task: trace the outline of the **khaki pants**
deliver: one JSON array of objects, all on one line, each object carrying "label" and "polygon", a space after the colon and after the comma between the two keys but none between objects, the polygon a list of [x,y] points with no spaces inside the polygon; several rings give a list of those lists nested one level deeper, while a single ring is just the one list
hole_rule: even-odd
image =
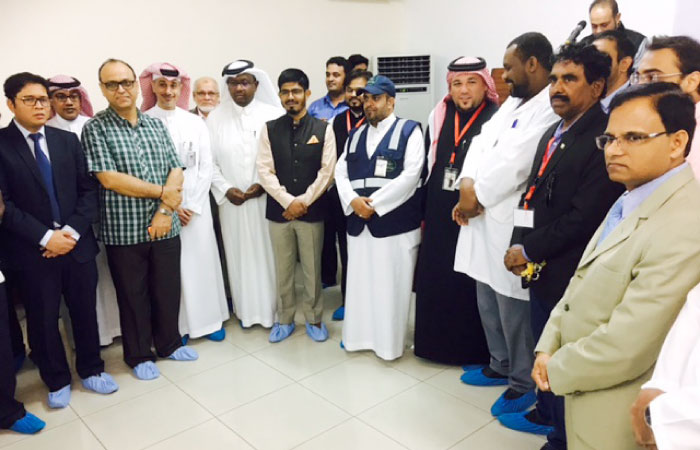
[{"label": "khaki pants", "polygon": [[277,308],[280,324],[289,324],[293,322],[296,309],[296,303],[294,279],[297,255],[301,265],[303,276],[302,309],[307,322],[315,324],[321,321],[323,308],[323,303],[321,293],[321,257],[323,241],[324,226],[323,222],[305,222],[298,220],[282,223],[269,221],[269,226],[275,261],[278,293]]}]

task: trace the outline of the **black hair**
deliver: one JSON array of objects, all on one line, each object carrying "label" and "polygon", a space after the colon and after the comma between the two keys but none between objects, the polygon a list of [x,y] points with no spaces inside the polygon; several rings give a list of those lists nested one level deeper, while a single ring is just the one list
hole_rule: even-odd
[{"label": "black hair", "polygon": [[300,84],[305,91],[309,89],[309,81],[308,77],[302,70],[294,68],[289,68],[281,72],[278,78],[278,88],[282,89],[281,88],[283,84],[291,82]]},{"label": "black hair", "polygon": [[686,75],[696,71],[700,71],[700,42],[688,36],[654,36],[650,44],[647,48],[647,51],[653,51],[665,49],[669,49],[673,51],[678,59],[681,72]]},{"label": "black hair", "polygon": [[350,66],[351,70],[357,65],[360,64],[364,64],[369,65],[369,59],[366,57],[360,54],[353,54],[348,57],[348,62]]},{"label": "black hair", "polygon": [[126,62],[122,60],[113,58],[109,58],[103,62],[98,69],[98,79],[101,83],[102,82],[101,77],[101,71],[107,64],[114,63],[119,63],[123,64],[129,68],[132,73],[134,77],[134,80],[137,81],[137,77],[133,68]]},{"label": "black hair", "polygon": [[540,65],[541,65],[549,71],[551,71],[551,60],[553,52],[552,46],[548,39],[542,34],[538,32],[528,32],[517,37],[510,42],[506,48],[516,45],[516,53],[519,57],[521,61],[525,62],[529,57],[535,57]]},{"label": "black hair", "polygon": [[[634,58],[636,54],[636,48],[633,42],[629,38],[625,32],[616,28],[615,30],[608,30],[596,35],[594,41],[604,39],[610,41],[614,41],[617,49],[617,62],[619,63],[623,58],[628,57]],[[634,65],[630,64],[627,75],[630,76],[634,70]]]},{"label": "black hair", "polygon": [[[585,78],[589,85],[601,78],[606,85],[611,71],[611,57],[600,51],[593,45],[582,43],[568,45],[562,46],[557,54],[553,55],[552,60],[552,65],[558,62],[570,61],[577,65],[583,66]],[[602,94],[605,95],[605,88]]]},{"label": "black hair", "polygon": [[614,17],[615,15],[616,17],[619,12],[619,8],[618,4],[616,0],[595,0],[590,4],[589,9],[589,13],[591,12],[594,7],[600,5],[604,5],[610,7]]},{"label": "black hair", "polygon": [[344,71],[344,75],[346,75],[350,72],[351,68],[349,63],[348,60],[341,56],[336,56],[329,58],[326,63],[326,67],[331,64],[335,64],[341,67],[343,67]]},{"label": "black hair", "polygon": [[610,112],[630,101],[641,98],[649,98],[655,110],[659,115],[667,133],[672,133],[685,129],[689,136],[685,152],[686,157],[691,149],[693,135],[696,127],[695,118],[695,106],[691,97],[681,91],[677,84],[665,82],[654,83],[634,85],[624,90],[612,100],[610,107]]},{"label": "black hair", "polygon": [[372,72],[363,70],[352,70],[345,78],[345,82],[344,84],[346,88],[350,84],[352,80],[359,78],[364,78],[368,82],[373,76]]},{"label": "black hair", "polygon": [[19,92],[28,84],[38,84],[43,86],[48,94],[49,86],[49,82],[44,78],[35,74],[27,72],[22,72],[10,76],[5,81],[3,86],[5,95],[14,105],[14,101]]}]

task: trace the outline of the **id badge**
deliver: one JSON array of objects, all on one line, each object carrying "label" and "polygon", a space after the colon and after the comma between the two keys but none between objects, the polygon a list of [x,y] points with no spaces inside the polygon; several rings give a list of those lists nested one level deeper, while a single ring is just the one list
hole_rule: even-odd
[{"label": "id badge", "polygon": [[456,187],[456,181],[458,176],[458,172],[456,168],[452,167],[445,167],[443,181],[442,185],[442,189],[446,191],[454,191]]},{"label": "id badge", "polygon": [[374,176],[377,177],[386,177],[388,162],[389,161],[385,158],[380,156],[376,159]]},{"label": "id badge", "polygon": [[530,228],[534,228],[534,210],[530,209],[526,210],[521,208],[516,208],[514,211],[514,227]]},{"label": "id badge", "polygon": [[187,168],[191,168],[195,166],[196,164],[196,153],[192,151],[191,151],[186,154],[186,166]]}]

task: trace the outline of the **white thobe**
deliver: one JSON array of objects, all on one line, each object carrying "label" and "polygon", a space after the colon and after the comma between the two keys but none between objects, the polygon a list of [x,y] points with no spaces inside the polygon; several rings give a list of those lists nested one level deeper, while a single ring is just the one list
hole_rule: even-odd
[{"label": "white thobe", "polygon": [[266,122],[277,118],[284,114],[284,109],[254,100],[244,108],[228,101],[209,114],[207,123],[210,133],[214,163],[214,173],[212,185],[212,193],[218,205],[229,280],[235,313],[245,328],[258,323],[265,327],[271,327],[276,321],[277,292],[273,251],[265,214],[267,193],[236,206],[225,197],[229,188],[237,188],[244,192],[252,185],[259,182],[256,167],[256,159],[260,134]]},{"label": "white thobe", "polygon": [[82,134],[82,130],[85,124],[90,118],[86,116],[82,115],[78,115],[76,119],[68,121],[57,114],[48,121],[47,121],[46,125],[75,133],[80,140]]},{"label": "white thobe", "polygon": [[477,217],[470,219],[467,226],[461,227],[456,248],[454,269],[488,285],[501,295],[522,300],[529,300],[528,290],[522,288],[520,278],[507,270],[503,263],[503,258],[509,246],[514,226],[513,221],[514,211],[526,186],[539,141],[547,129],[560,119],[552,110],[549,99],[549,89],[546,87],[523,105],[521,98],[509,97],[500,108],[482,128],[481,133],[472,140],[458,181],[466,177],[474,179],[477,198],[486,211]]},{"label": "white thobe", "polygon": [[223,322],[230,318],[225,295],[221,266],[216,241],[208,195],[212,178],[212,160],[208,130],[202,119],[183,109],[164,110],[156,106],[145,113],[163,121],[185,166],[181,208],[192,211],[193,215],[188,224],[181,229],[181,275],[182,297],[179,320],[180,334],[188,334],[193,338],[205,336],[221,329]]},{"label": "white thobe", "polygon": [[652,377],[642,388],[657,389],[666,392],[655,398],[650,404],[651,422],[658,450],[693,450],[700,447],[700,284],[690,291],[686,302],[665,340]]},{"label": "white thobe", "polygon": [[[372,236],[366,226],[359,236],[348,236],[348,254],[347,287],[342,335],[345,349],[351,351],[371,349],[382,359],[389,360],[399,358],[404,352],[412,291],[413,277],[421,235],[420,228],[393,236],[378,238]],[[424,162],[423,138],[420,129],[416,128],[408,139],[405,153],[403,170],[398,176],[376,191],[370,197],[376,214],[383,217],[410,199],[417,189]],[[347,171],[346,150],[341,156],[336,165],[335,179],[342,206],[346,215],[354,214],[350,202],[359,195],[352,188]],[[374,127],[368,125],[366,148],[368,158],[372,158],[380,142],[397,118],[392,114]]]},{"label": "white thobe", "polygon": [[[108,263],[106,249],[103,243],[97,240],[99,251],[96,257],[96,262],[98,273],[98,281],[96,295],[96,308],[100,345],[105,346],[111,344],[115,338],[121,335],[119,312],[115,289]],[[80,139],[84,125],[90,118],[81,114],[72,121],[65,120],[57,114],[45,125],[75,133]],[[93,226],[94,235],[99,236],[99,225],[97,224]],[[68,318],[68,311],[63,304],[61,314]]]}]

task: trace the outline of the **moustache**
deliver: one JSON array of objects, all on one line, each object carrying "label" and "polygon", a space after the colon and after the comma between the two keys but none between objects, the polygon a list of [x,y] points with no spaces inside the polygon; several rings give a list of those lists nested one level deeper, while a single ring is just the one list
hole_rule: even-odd
[{"label": "moustache", "polygon": [[558,94],[551,97],[551,100],[560,100],[564,102],[570,102],[570,100],[567,96],[559,94]]}]

